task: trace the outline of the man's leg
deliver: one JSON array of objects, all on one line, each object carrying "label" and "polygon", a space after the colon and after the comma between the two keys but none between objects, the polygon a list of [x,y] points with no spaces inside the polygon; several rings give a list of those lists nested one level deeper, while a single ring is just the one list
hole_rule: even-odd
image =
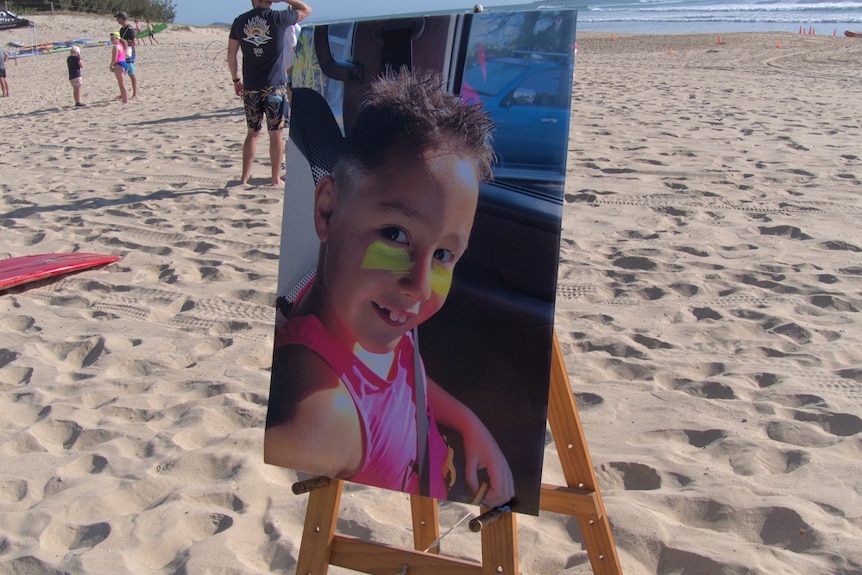
[{"label": "man's leg", "polygon": [[284,182],[281,177],[282,169],[282,162],[284,158],[284,141],[283,128],[276,130],[269,130],[269,145],[271,165],[272,183],[273,186],[283,186]]},{"label": "man's leg", "polygon": [[249,128],[243,145],[242,173],[241,180],[241,184],[247,184],[250,177],[252,165],[257,144],[257,140],[260,132]]},{"label": "man's leg", "polygon": [[132,93],[131,98],[133,99],[137,97],[137,83],[136,74],[129,74],[129,75],[131,79]]}]

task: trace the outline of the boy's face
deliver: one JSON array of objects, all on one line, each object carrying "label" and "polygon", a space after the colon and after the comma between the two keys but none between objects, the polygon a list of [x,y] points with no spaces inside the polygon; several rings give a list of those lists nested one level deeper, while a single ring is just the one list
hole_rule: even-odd
[{"label": "boy's face", "polygon": [[330,179],[328,186],[318,186],[316,221],[323,248],[322,269],[318,270],[318,286],[322,289],[323,301],[320,318],[329,332],[350,347],[357,342],[370,352],[381,353],[394,349],[403,334],[428,319],[442,307],[448,293],[455,264],[466,249],[478,201],[478,178],[474,164],[449,151],[428,151],[419,158],[391,160],[385,168],[358,178],[351,190],[337,189]]}]

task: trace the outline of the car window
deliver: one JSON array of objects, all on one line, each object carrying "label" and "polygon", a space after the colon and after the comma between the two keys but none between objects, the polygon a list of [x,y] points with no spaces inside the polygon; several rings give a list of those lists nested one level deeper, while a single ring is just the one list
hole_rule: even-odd
[{"label": "car window", "polygon": [[[516,90],[512,105],[527,105],[539,107],[563,107],[560,96],[560,84],[561,74],[559,69],[545,69],[537,72],[527,77]],[[519,92],[526,97],[518,97]]]},{"label": "car window", "polygon": [[460,95],[465,101],[482,105],[495,121],[494,145],[497,159],[493,169],[495,181],[551,190],[561,196],[564,180],[574,65],[575,13],[566,11],[537,10],[524,12],[483,13],[474,16],[469,30]]},{"label": "car window", "polygon": [[510,85],[515,79],[526,71],[528,67],[517,62],[512,59],[506,59],[505,61],[495,60],[490,62],[484,61],[477,62],[465,72],[464,81],[469,84],[471,88],[481,95],[494,96]]}]

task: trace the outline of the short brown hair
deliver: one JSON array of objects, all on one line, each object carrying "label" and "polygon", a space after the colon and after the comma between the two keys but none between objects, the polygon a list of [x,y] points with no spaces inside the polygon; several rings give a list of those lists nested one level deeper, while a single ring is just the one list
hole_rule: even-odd
[{"label": "short brown hair", "polygon": [[333,171],[336,180],[349,180],[351,174],[364,173],[381,168],[394,153],[411,153],[446,146],[473,160],[480,182],[490,179],[494,153],[491,144],[491,135],[494,125],[489,115],[476,105],[465,103],[458,96],[445,91],[445,84],[440,75],[433,72],[414,72],[403,68],[397,72],[387,71],[372,83],[351,130],[345,139]]}]

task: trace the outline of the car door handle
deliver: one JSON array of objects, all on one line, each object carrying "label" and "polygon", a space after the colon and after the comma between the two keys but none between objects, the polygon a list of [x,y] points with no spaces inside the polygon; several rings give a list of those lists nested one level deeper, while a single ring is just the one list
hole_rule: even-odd
[{"label": "car door handle", "polygon": [[555,124],[557,123],[557,119],[553,118],[542,118],[541,121],[543,123],[551,123]]}]

